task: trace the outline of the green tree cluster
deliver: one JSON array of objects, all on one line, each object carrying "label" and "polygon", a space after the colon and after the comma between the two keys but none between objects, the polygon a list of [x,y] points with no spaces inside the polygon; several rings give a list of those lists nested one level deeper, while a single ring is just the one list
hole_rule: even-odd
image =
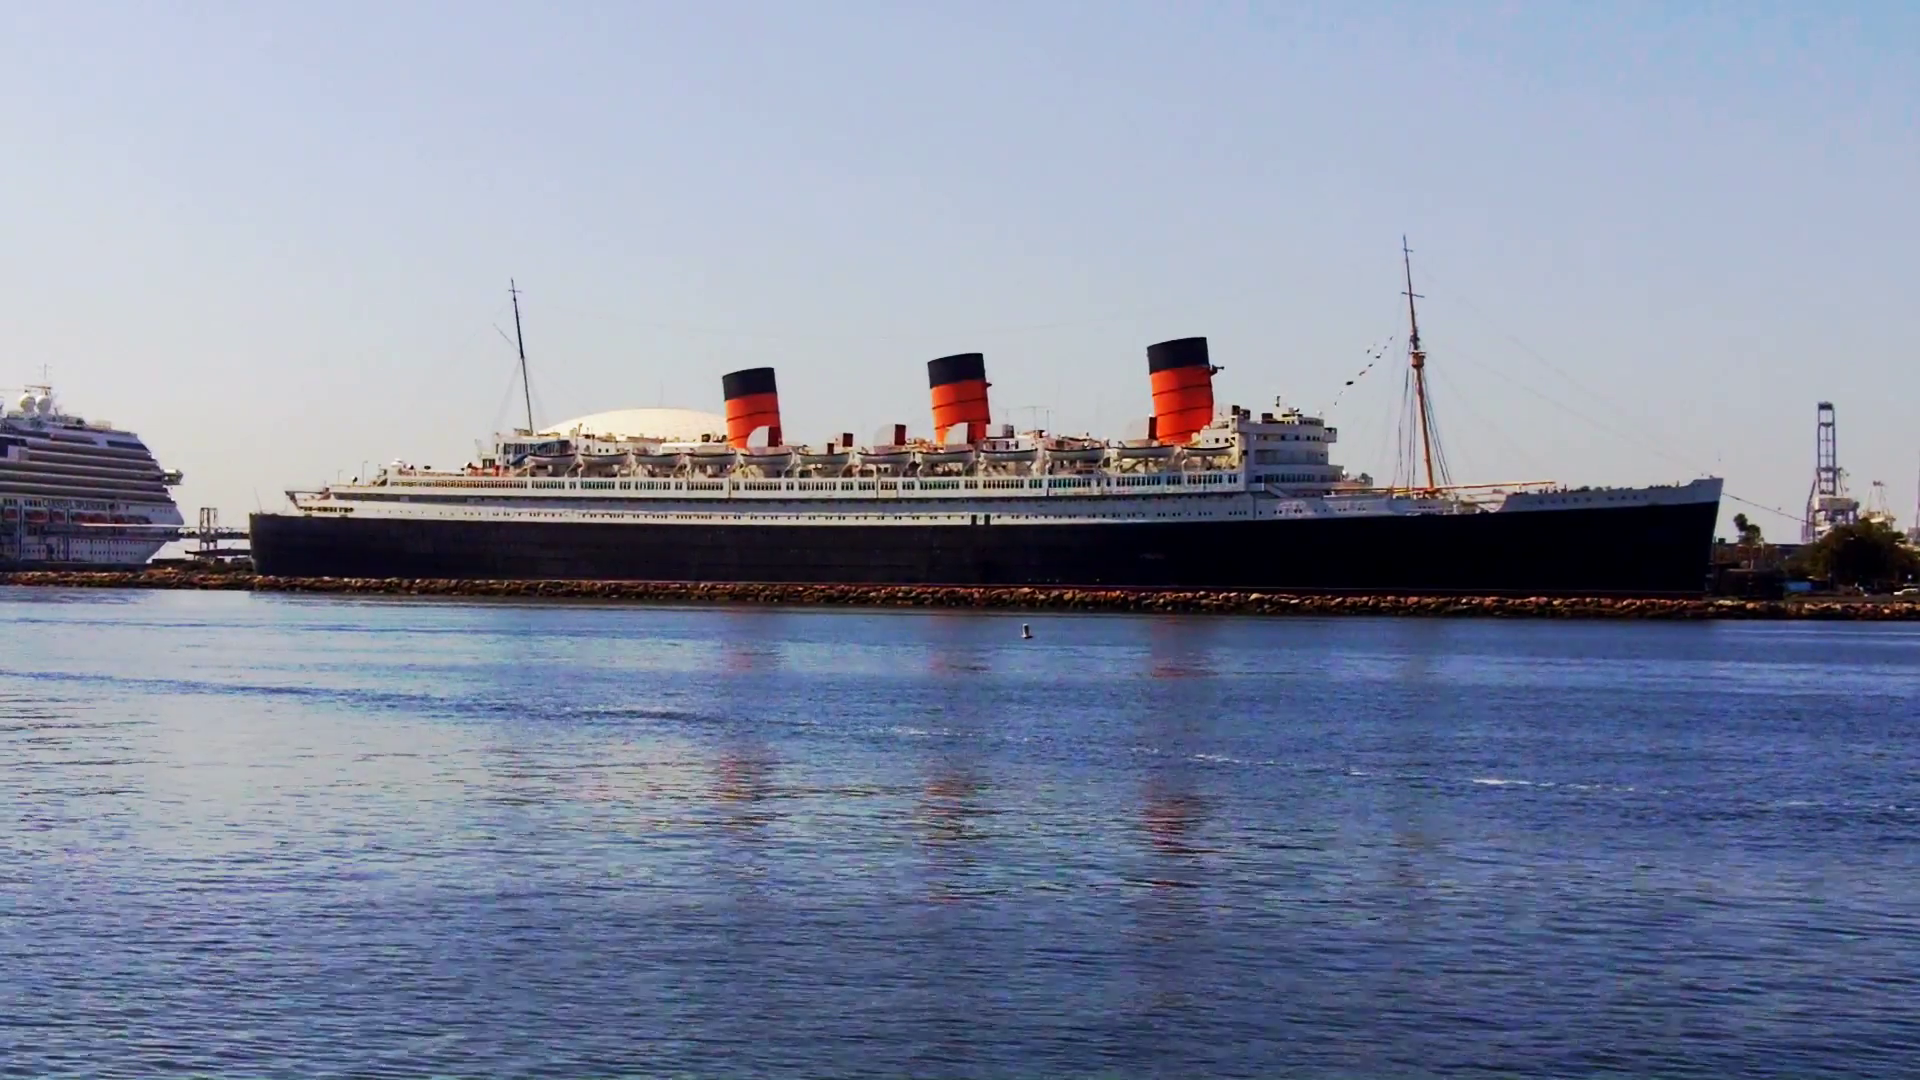
[{"label": "green tree cluster", "polygon": [[1811,579],[1831,581],[1836,586],[1857,586],[1873,591],[1885,590],[1910,580],[1920,571],[1920,554],[1906,544],[1902,536],[1884,523],[1869,521],[1835,527],[1822,537],[1797,553],[1790,569]]}]

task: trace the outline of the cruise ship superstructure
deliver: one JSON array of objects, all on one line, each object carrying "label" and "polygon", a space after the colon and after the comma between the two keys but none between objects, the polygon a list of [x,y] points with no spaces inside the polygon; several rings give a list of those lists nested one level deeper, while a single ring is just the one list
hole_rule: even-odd
[{"label": "cruise ship superstructure", "polygon": [[176,534],[184,520],[168,489],[180,483],[180,472],[163,469],[138,435],[102,421],[90,421],[64,412],[49,386],[29,387],[0,418],[0,569],[117,569],[142,567]]},{"label": "cruise ship superstructure", "polygon": [[[910,438],[905,423],[863,448],[848,433],[812,446],[785,442],[775,370],[751,367],[722,377],[723,414],[673,409],[622,410],[501,435],[468,466],[447,471],[394,462],[354,481],[289,494],[291,509],[252,517],[251,547],[260,572],[285,575],[928,585],[1017,585],[1107,588],[1554,595],[1696,595],[1703,592],[1722,482],[1709,476],[1667,486],[1577,489],[1551,483],[1459,487],[1436,482],[1422,375],[1420,419],[1427,482],[1383,486],[1332,461],[1338,430],[1299,410],[1216,407],[1208,341],[1194,336],[1148,346],[1142,399],[1152,401],[1147,438],[1115,441],[994,425],[984,355],[949,355],[928,362],[932,438]],[[1415,327],[1412,370],[1425,366]]]}]

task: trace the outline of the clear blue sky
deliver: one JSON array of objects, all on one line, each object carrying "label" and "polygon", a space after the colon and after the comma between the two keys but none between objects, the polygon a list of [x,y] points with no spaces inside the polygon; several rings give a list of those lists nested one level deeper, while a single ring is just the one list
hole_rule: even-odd
[{"label": "clear blue sky", "polygon": [[[1055,429],[1117,433],[1148,410],[1144,345],[1188,333],[1209,335],[1231,400],[1327,408],[1373,344],[1403,331],[1398,238],[1411,236],[1444,436],[1459,481],[1661,482],[1717,470],[1737,495],[1798,512],[1811,477],[1814,403],[1833,399],[1854,489],[1885,479],[1903,523],[1912,517],[1920,441],[1913,268],[1920,255],[1920,4],[572,3],[342,3],[18,4],[0,8],[8,59],[0,68],[0,242],[10,384],[50,367],[69,407],[134,428],[189,478],[180,500],[237,515],[372,459],[455,464],[514,413],[506,279],[521,282],[541,420],[659,401],[718,410],[721,373],[763,362],[778,367],[789,433],[801,441],[927,419],[924,360],[953,351],[984,350],[1003,418],[1050,407]],[[1401,372],[1376,368],[1329,413],[1353,468],[1387,471]]]}]

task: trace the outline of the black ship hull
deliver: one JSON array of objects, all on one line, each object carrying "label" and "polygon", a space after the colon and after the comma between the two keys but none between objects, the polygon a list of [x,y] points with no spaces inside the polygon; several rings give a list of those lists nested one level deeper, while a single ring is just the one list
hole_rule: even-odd
[{"label": "black ship hull", "polygon": [[1717,501],[1669,505],[1307,520],[1021,525],[733,525],[447,520],[278,514],[254,514],[250,540],[256,570],[271,576],[892,585],[1014,586],[1441,595],[1680,597],[1705,594]]}]

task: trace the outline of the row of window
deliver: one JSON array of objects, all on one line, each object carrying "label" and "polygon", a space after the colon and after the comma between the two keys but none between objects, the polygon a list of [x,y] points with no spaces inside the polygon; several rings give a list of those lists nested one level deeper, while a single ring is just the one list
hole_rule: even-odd
[{"label": "row of window", "polygon": [[[900,525],[967,524],[990,525],[997,514],[945,515],[906,515],[891,513],[821,514],[811,513],[776,516],[762,513],[699,512],[645,513],[542,511],[518,511],[511,514],[511,520],[629,521],[687,522],[692,521],[713,521],[754,522],[771,526],[789,523],[837,521],[872,521]],[[1149,519],[1211,519],[1252,516],[1251,510],[1235,509],[1222,512],[1158,511],[1150,513],[1132,512],[1098,512],[1073,514],[1015,513],[1000,512],[997,516],[1023,524],[1051,524],[1087,521],[1141,521]],[[344,512],[334,508],[315,506],[306,508],[310,512]],[[466,517],[494,518],[490,513],[467,511]]]},{"label": "row of window", "polygon": [[[1238,483],[1239,473],[1168,474],[1100,478],[1090,477],[1061,477],[1022,479],[960,479],[797,481],[791,480],[733,481],[734,489],[746,491],[790,491],[1005,490],[1009,489],[1052,490],[1089,489],[1098,486],[1129,487],[1171,487]],[[584,490],[658,490],[717,491],[727,489],[728,481],[608,480],[530,480],[462,479],[410,480],[391,485],[398,487],[436,487],[498,489]]]}]

